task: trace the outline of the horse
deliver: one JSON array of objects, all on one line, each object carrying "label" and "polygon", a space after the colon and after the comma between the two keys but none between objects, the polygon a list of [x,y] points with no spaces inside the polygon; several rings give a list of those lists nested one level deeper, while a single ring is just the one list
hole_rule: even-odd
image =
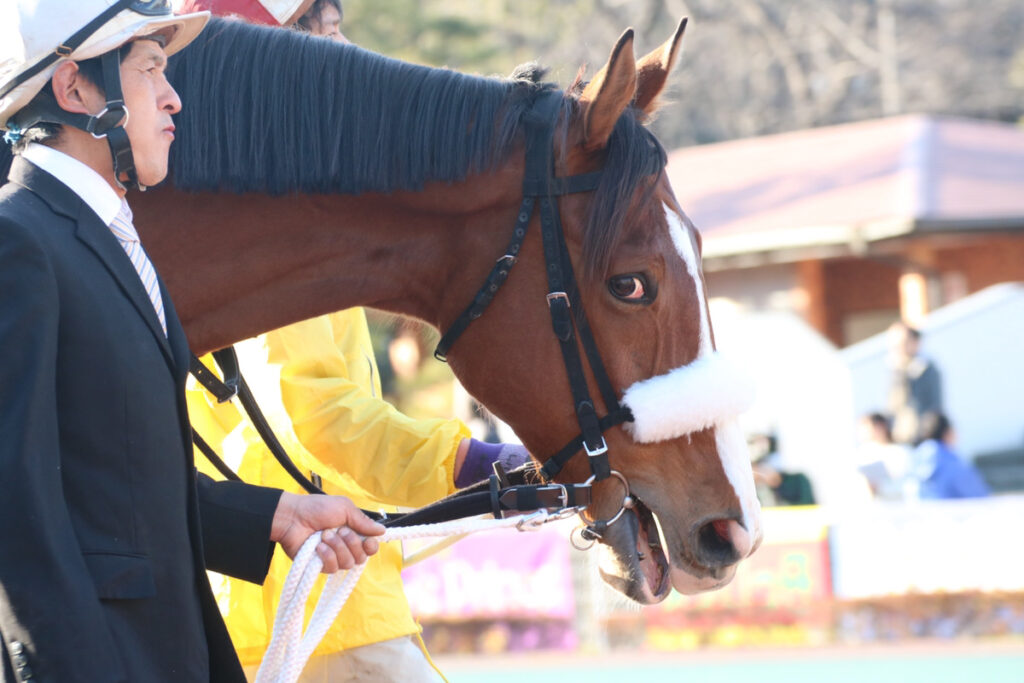
[{"label": "horse", "polygon": [[[584,514],[604,551],[599,569],[605,582],[642,605],[659,602],[673,589],[689,594],[723,586],[761,540],[760,515],[745,441],[736,419],[747,388],[717,358],[700,261],[700,235],[679,205],[663,171],[665,151],[646,127],[681,49],[685,18],[663,45],[637,61],[630,29],[616,42],[605,65],[587,82],[580,76],[563,92],[544,80],[543,68],[526,64],[507,78],[482,77],[390,59],[366,50],[290,32],[214,19],[200,39],[171,60],[167,73],[185,106],[177,117],[168,181],[132,199],[143,242],[169,289],[194,351],[203,353],[293,322],[360,304],[424,320],[443,331],[461,322],[462,333],[444,354],[456,376],[476,400],[509,425],[538,459],[557,451],[584,426],[583,407],[594,423],[598,405],[623,417],[601,424],[604,454],[568,456],[556,482],[594,482],[594,499]],[[549,167],[545,183],[569,189],[538,215],[522,201],[532,165]],[[578,285],[552,292],[547,226],[553,219],[562,224],[562,264]],[[591,333],[585,367],[562,369],[567,343]],[[552,129],[530,143],[539,101],[547,102]],[[525,159],[529,146],[544,148],[541,163]],[[605,474],[587,466],[605,457]],[[484,296],[487,314],[472,308]]]}]

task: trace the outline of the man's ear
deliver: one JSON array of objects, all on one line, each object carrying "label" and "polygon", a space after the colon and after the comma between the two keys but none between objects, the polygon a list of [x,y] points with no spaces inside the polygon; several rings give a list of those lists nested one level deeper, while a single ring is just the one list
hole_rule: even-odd
[{"label": "man's ear", "polygon": [[57,104],[63,109],[69,112],[92,115],[102,110],[105,101],[98,87],[82,74],[77,63],[70,61],[65,61],[58,66],[51,79],[51,85]]}]

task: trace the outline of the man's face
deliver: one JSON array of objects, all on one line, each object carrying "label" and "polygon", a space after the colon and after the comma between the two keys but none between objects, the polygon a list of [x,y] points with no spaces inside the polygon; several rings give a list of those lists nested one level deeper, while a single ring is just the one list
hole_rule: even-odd
[{"label": "man's face", "polygon": [[121,64],[121,82],[126,107],[129,113],[128,119],[124,126],[131,144],[136,170],[140,184],[147,186],[155,185],[167,176],[169,148],[174,138],[174,127],[171,116],[181,110],[181,101],[164,74],[167,63],[167,57],[161,44],[154,40],[139,39],[130,44],[130,52]]},{"label": "man's face", "polygon": [[328,3],[323,8],[318,17],[313,19],[310,23],[310,32],[314,35],[326,37],[341,43],[350,43],[342,33],[340,29],[342,18],[337,8]]},{"label": "man's face", "polygon": [[888,340],[890,356],[897,363],[906,363],[916,354],[917,346],[917,342],[905,327],[901,325],[895,325],[888,331]]}]

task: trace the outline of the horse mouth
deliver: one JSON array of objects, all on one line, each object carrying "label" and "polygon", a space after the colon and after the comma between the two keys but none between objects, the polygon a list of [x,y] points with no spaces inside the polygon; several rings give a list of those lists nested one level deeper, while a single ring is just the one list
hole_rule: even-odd
[{"label": "horse mouth", "polygon": [[734,577],[738,560],[711,565],[698,561],[686,544],[681,542],[667,549],[663,543],[660,523],[655,513],[634,495],[635,506],[626,510],[617,522],[610,525],[601,541],[604,550],[599,570],[604,581],[627,597],[641,604],[649,605],[663,601],[674,587],[680,593],[689,595],[718,589],[729,583]]},{"label": "horse mouth", "polygon": [[610,526],[603,540],[611,560],[611,566],[598,568],[603,580],[623,594],[641,604],[655,604],[665,599],[671,591],[671,565],[663,547],[657,521],[653,512],[641,500],[634,498],[633,509],[627,509],[617,523]]}]

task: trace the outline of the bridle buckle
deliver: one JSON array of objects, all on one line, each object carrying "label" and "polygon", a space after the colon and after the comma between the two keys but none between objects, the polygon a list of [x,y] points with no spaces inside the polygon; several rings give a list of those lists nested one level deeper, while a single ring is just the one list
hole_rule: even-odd
[{"label": "bridle buckle", "polygon": [[560,489],[559,497],[559,501],[562,509],[569,507],[568,495],[568,491],[567,487],[563,484],[555,482],[554,485]]},{"label": "bridle buckle", "polygon": [[[91,117],[87,125],[87,131],[96,139],[104,139],[111,128],[115,127],[119,123],[123,121],[122,125],[126,125],[130,116],[129,111],[121,99],[116,101],[108,102],[102,111]],[[99,133],[95,132],[100,129]]]},{"label": "bridle buckle", "polygon": [[551,292],[546,295],[546,300],[550,308],[553,302],[558,299],[564,299],[566,307],[571,307],[570,301],[568,296],[566,292],[562,291],[555,292]]},{"label": "bridle buckle", "polygon": [[605,438],[602,435],[600,443],[595,449],[591,450],[585,440],[583,442],[583,447],[588,457],[596,457],[607,453],[608,449]]}]

